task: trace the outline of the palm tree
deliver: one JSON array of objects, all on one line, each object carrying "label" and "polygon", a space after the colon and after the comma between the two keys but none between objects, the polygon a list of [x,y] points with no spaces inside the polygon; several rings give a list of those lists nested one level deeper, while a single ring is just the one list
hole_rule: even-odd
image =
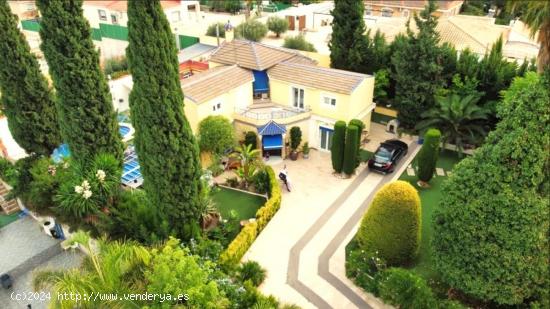
[{"label": "palm tree", "polygon": [[237,171],[238,176],[245,180],[245,186],[248,186],[256,170],[256,161],[260,154],[260,150],[256,149],[252,149],[252,145],[251,144],[247,145],[235,147],[238,154],[234,156],[240,159],[241,163],[241,167]]},{"label": "palm tree", "polygon": [[[47,270],[38,272],[33,278],[33,288],[38,291],[50,287],[55,294],[72,293],[83,296],[102,293],[109,295],[127,293],[135,293],[144,289],[140,280],[136,280],[142,266],[149,264],[151,257],[147,249],[132,242],[108,242],[101,240],[96,243],[92,242],[91,238],[85,233],[77,232],[69,242],[69,246],[76,243],[82,246],[85,251],[89,253],[79,269],[56,271]],[[94,297],[82,298],[79,302],[74,299],[53,297],[50,304],[51,308],[69,309],[78,308],[141,308],[140,304],[121,299],[117,300],[94,299]]]},{"label": "palm tree", "polygon": [[437,106],[421,114],[422,120],[416,125],[416,129],[423,131],[429,128],[436,127],[442,132],[444,144],[450,141],[454,142],[460,154],[463,152],[465,142],[474,142],[480,137],[484,137],[487,133],[482,122],[488,118],[491,110],[477,105],[479,98],[473,95],[461,97],[456,94],[452,94],[442,98],[437,98]]},{"label": "palm tree", "polygon": [[538,41],[540,45],[539,53],[537,59],[537,68],[539,73],[543,72],[550,64],[550,1],[520,1],[517,0],[508,2],[509,9],[513,12],[522,12],[520,18],[530,29],[530,34],[533,39],[538,31]]}]

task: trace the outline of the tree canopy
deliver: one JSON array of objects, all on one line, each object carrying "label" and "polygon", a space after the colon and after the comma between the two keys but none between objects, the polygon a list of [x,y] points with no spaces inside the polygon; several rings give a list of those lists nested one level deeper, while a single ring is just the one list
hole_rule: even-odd
[{"label": "tree canopy", "polygon": [[183,111],[184,98],[181,88],[178,72],[177,50],[169,24],[158,0],[145,2],[137,1],[128,1],[128,14],[129,44],[127,50],[127,56],[134,83],[130,96],[131,119],[135,130],[135,145],[148,198],[160,211],[165,217],[174,233],[183,239],[191,238],[197,231],[200,214],[198,200],[200,189],[200,179],[199,148]]},{"label": "tree canopy", "polygon": [[61,143],[54,98],[46,80],[42,74],[35,56],[31,54],[29,45],[22,33],[18,30],[16,16],[12,14],[6,0],[0,0],[0,50],[0,87],[2,112],[8,117],[8,126],[13,137],[20,146],[29,154],[35,153],[47,156]]},{"label": "tree canopy", "polygon": [[446,283],[478,299],[503,305],[514,305],[529,301],[548,302],[548,249],[549,207],[548,199],[549,189],[548,167],[550,140],[547,128],[550,124],[550,113],[548,109],[550,98],[548,81],[541,79],[534,73],[528,73],[525,78],[516,78],[505,94],[498,111],[501,120],[487,138],[486,142],[470,156],[455,166],[453,174],[444,185],[440,209],[435,215],[433,239],[435,265]]},{"label": "tree canopy", "polygon": [[41,48],[48,63],[51,77],[56,90],[57,102],[57,109],[62,138],[70,146],[71,156],[81,163],[91,161],[99,154],[107,153],[111,154],[121,162],[123,158],[123,147],[109,89],[104,75],[99,66],[99,56],[93,44],[90,27],[83,15],[82,0],[53,1],[45,0],[37,0],[37,5],[41,12],[40,35],[42,40]]},{"label": "tree canopy", "polygon": [[333,17],[332,26],[332,32],[331,39],[329,43],[331,66],[334,68],[355,71],[357,66],[362,63],[362,51],[365,46],[365,39],[364,35],[365,29],[363,17],[364,9],[364,3],[360,0],[341,0],[334,3],[334,8],[331,12]]}]

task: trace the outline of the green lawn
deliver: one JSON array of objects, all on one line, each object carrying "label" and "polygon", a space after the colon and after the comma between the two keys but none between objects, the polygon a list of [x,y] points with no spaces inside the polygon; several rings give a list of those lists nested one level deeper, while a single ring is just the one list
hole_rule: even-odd
[{"label": "green lawn", "polygon": [[[420,275],[427,279],[433,278],[436,274],[432,268],[433,264],[431,260],[430,243],[433,231],[432,222],[432,217],[434,212],[437,208],[442,196],[441,187],[447,176],[439,176],[435,175],[430,182],[431,187],[427,189],[419,188],[416,184],[417,180],[417,176],[408,176],[406,171],[401,175],[400,180],[405,180],[412,184],[419,192],[422,204],[422,224],[421,241],[417,265],[412,269]],[[453,166],[460,161],[456,152],[445,150],[441,153],[437,163],[437,167],[443,168],[445,172],[451,171]],[[413,161],[413,166],[416,171],[416,161]]]},{"label": "green lawn", "polygon": [[221,212],[222,218],[227,219],[229,216],[232,209],[236,211],[238,220],[244,220],[254,218],[257,210],[266,202],[265,198],[258,196],[238,191],[225,188],[220,188],[212,192],[212,197],[216,204],[217,209]]},{"label": "green lawn", "polygon": [[368,151],[363,149],[360,149],[360,161],[362,162],[366,162],[372,157],[374,153]]},{"label": "green lawn", "polygon": [[9,216],[2,213],[0,215],[0,228],[1,228],[17,220],[18,218],[19,213],[17,213],[10,215]]}]

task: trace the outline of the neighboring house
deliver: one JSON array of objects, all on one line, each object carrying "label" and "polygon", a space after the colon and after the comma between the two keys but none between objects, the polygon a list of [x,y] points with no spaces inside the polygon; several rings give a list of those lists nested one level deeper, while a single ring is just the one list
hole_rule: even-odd
[{"label": "neighboring house", "polygon": [[[418,13],[422,11],[428,3],[428,0],[365,0],[365,15],[371,15],[389,17],[409,17],[416,13]],[[435,13],[436,16],[451,16],[458,15],[461,7],[464,1],[460,0],[439,0],[437,3],[437,9]]]},{"label": "neighboring house", "polygon": [[[102,60],[124,55],[128,42],[128,34],[127,23],[128,19],[127,10],[127,1],[123,0],[92,0],[83,2],[83,12],[84,16],[89,22],[92,29],[92,38],[96,47],[102,52],[100,56]],[[181,35],[178,34],[183,29],[186,22],[196,19],[200,12],[200,6],[199,1],[175,0],[164,0],[160,2],[170,24],[172,31],[177,35],[176,41],[180,50],[198,42],[198,38]],[[30,41],[39,41],[38,31],[40,27],[39,22],[39,12],[34,4],[34,1],[9,1],[12,11],[19,16],[22,30]],[[37,45],[33,43],[30,45]]]},{"label": "neighboring house", "polygon": [[11,161],[16,161],[27,156],[25,150],[20,147],[17,143],[12,136],[10,131],[8,125],[7,117],[3,116],[0,116],[0,157],[3,157]]}]

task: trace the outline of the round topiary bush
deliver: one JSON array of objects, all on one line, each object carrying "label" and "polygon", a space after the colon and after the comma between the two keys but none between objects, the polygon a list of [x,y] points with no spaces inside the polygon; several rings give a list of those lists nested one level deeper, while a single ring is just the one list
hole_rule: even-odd
[{"label": "round topiary bush", "polygon": [[415,258],[418,251],[420,240],[421,214],[421,205],[419,196],[415,188],[407,182],[403,181],[396,181],[385,185],[377,192],[367,212],[363,218],[360,227],[356,236],[360,248],[370,254],[372,254],[378,251],[378,256],[385,260],[389,266],[395,266],[406,265],[412,262]]}]

